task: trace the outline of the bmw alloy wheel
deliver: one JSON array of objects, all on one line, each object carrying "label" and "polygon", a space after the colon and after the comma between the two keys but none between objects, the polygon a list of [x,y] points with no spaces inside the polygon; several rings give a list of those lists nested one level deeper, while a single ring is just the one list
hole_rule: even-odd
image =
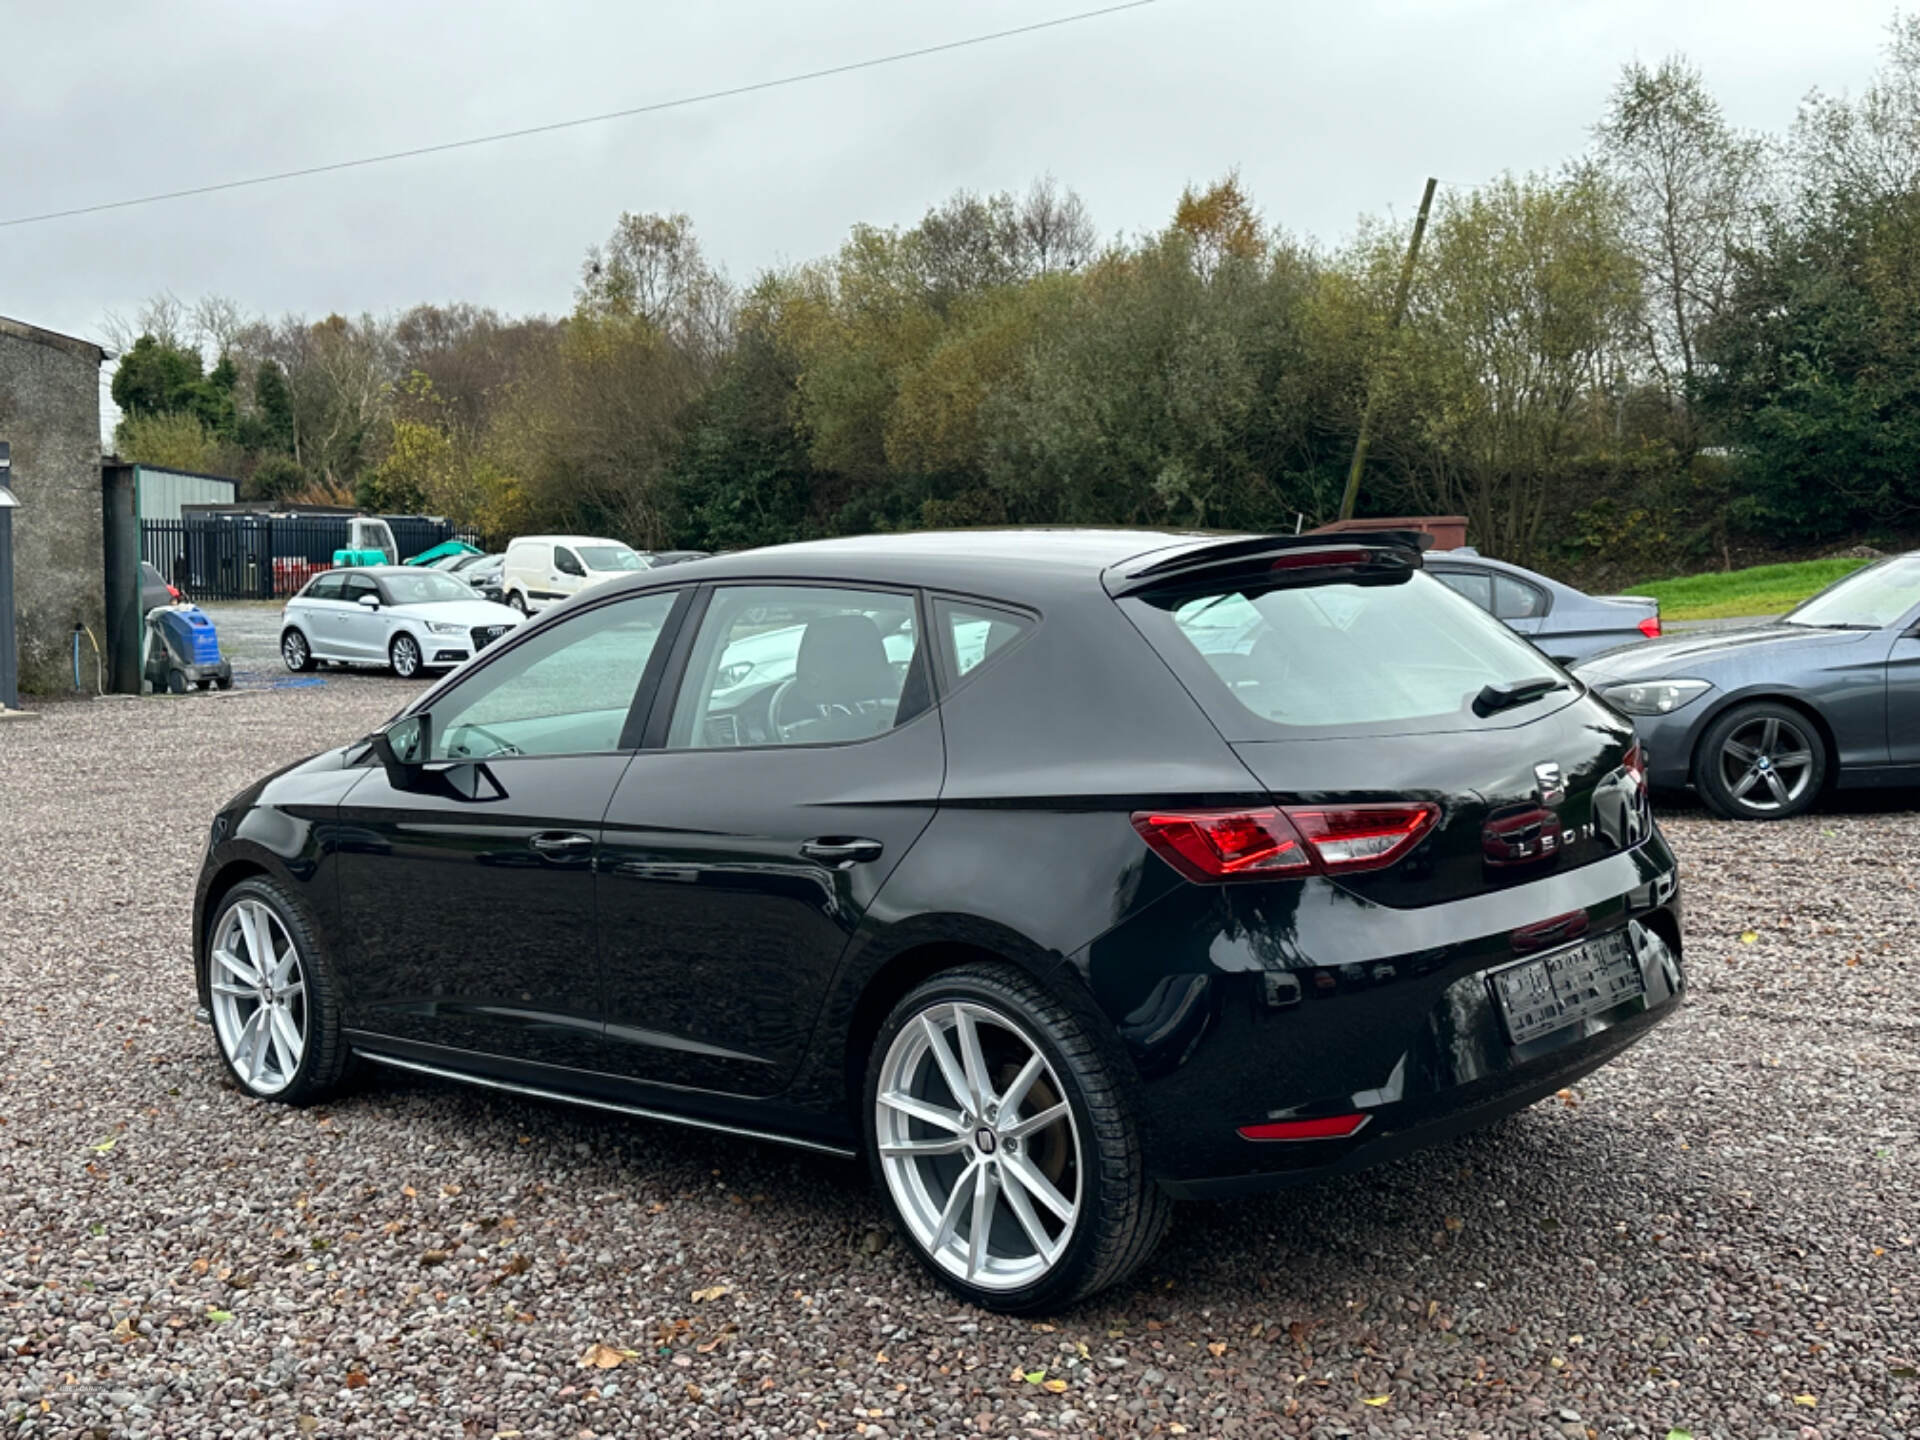
[{"label": "bmw alloy wheel", "polygon": [[280,916],[268,905],[254,898],[241,898],[223,914],[214,931],[210,970],[211,1008],[220,1045],[235,1072],[254,1093],[267,1097],[283,1091],[296,1077],[308,1044],[310,1012],[305,974],[298,948]]},{"label": "bmw alloy wheel", "polygon": [[895,1206],[921,1249],[955,1279],[984,1290],[1011,1291],[1031,1285],[1049,1272],[1067,1248],[1080,1213],[1083,1152],[1077,1125],[1059,1078],[1035,1041],[1012,1019],[978,1002],[940,1002],[922,1011],[898,1032],[884,1058],[874,1104],[879,1162]]},{"label": "bmw alloy wheel", "polygon": [[1738,804],[1757,813],[1775,813],[1795,805],[1805,794],[1815,775],[1815,751],[1808,737],[1793,721],[1778,715],[1758,716],[1726,735],[1717,762],[1727,794]]}]

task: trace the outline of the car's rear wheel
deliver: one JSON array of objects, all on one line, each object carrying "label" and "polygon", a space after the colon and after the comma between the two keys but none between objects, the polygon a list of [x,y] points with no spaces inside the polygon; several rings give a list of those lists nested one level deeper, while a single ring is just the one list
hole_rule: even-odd
[{"label": "car's rear wheel", "polygon": [[1777,820],[1799,814],[1815,803],[1824,781],[1828,756],[1817,729],[1801,710],[1775,702],[1761,701],[1738,706],[1717,719],[1703,736],[1696,755],[1695,782],[1703,798],[1714,811],[1728,819]]},{"label": "car's rear wheel", "polygon": [[313,669],[315,661],[306,638],[300,630],[291,627],[282,633],[281,652],[286,667],[292,672],[299,673]]},{"label": "car's rear wheel", "polygon": [[221,1056],[237,1082],[254,1097],[298,1105],[318,1102],[339,1090],[350,1056],[340,1032],[339,993],[334,971],[302,909],[276,881],[253,877],[234,887],[223,899],[208,938],[206,965],[210,1008]]},{"label": "car's rear wheel", "polygon": [[962,1297],[985,1308],[1022,1314],[1061,1308],[1120,1280],[1148,1257],[1164,1232],[1171,1204],[1146,1174],[1140,1140],[1114,1074],[1082,1024],[1054,997],[1013,966],[978,963],[938,974],[906,995],[884,1022],[870,1055],[863,1107],[869,1157],[896,1224],[933,1275]]},{"label": "car's rear wheel", "polygon": [[397,676],[404,679],[412,679],[421,674],[423,667],[423,657],[418,642],[410,635],[403,632],[392,639],[389,650],[391,667]]}]

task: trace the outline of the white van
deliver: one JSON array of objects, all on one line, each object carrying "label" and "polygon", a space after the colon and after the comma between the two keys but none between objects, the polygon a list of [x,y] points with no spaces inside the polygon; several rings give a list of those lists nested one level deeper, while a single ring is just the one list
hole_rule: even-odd
[{"label": "white van", "polygon": [[506,549],[501,584],[506,603],[529,615],[601,581],[650,568],[648,559],[620,541],[585,536],[547,535],[514,538]]}]

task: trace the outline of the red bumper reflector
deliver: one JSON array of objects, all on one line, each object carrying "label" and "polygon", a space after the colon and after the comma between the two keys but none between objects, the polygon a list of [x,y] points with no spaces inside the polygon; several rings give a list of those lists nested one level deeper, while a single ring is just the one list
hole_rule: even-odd
[{"label": "red bumper reflector", "polygon": [[1364,1112],[1307,1119],[1271,1122],[1240,1127],[1238,1133],[1244,1138],[1257,1141],[1276,1140],[1305,1140],[1346,1138],[1355,1134],[1367,1124],[1371,1117]]},{"label": "red bumper reflector", "polygon": [[1660,638],[1662,634],[1661,622],[1657,615],[1645,618],[1638,623],[1638,628],[1643,635],[1649,638]]}]

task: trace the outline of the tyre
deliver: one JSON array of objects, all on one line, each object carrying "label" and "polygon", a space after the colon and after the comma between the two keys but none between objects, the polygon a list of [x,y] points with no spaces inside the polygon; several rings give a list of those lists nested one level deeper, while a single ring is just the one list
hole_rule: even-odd
[{"label": "tyre", "polygon": [[297,673],[305,672],[314,668],[315,662],[307,639],[299,629],[290,627],[282,634],[280,647],[282,658],[288,670]]},{"label": "tyre", "polygon": [[1172,1204],[1146,1174],[1141,1141],[1115,1073],[1083,1025],[1060,1002],[1013,965],[976,963],[935,975],[901,1000],[880,1028],[867,1067],[862,1110],[869,1159],[896,1226],[935,1277],[962,1298],[984,1308],[1010,1313],[1056,1311],[1122,1279],[1148,1258],[1167,1226]]},{"label": "tyre", "polygon": [[259,876],[242,881],[224,896],[209,933],[206,947],[207,987],[218,1049],[231,1075],[250,1096],[292,1105],[314,1104],[338,1092],[345,1079],[351,1055],[341,1035],[339,985],[303,908],[277,882]]},{"label": "tyre", "polygon": [[188,688],[187,676],[180,668],[170,668],[167,675],[167,687],[170,694],[181,695],[185,694]]},{"label": "tyre", "polygon": [[391,667],[395,675],[403,679],[415,679],[423,673],[423,656],[418,642],[409,634],[402,632],[394,637],[390,643],[389,654]]},{"label": "tyre", "polygon": [[1828,758],[1818,729],[1802,711],[1781,703],[1762,701],[1736,706],[1714,721],[1700,740],[1694,764],[1696,786],[1707,805],[1722,817],[1743,820],[1778,820],[1802,813],[1815,802],[1824,783]]},{"label": "tyre", "polygon": [[229,674],[217,677],[215,683],[218,689],[225,691],[231,690],[233,686],[233,677]]},{"label": "tyre", "polygon": [[194,682],[197,689],[203,692],[209,690],[214,682],[211,678],[197,680]]},{"label": "tyre", "polygon": [[530,616],[532,612],[524,595],[517,591],[510,591],[507,596],[507,602],[523,616]]}]

